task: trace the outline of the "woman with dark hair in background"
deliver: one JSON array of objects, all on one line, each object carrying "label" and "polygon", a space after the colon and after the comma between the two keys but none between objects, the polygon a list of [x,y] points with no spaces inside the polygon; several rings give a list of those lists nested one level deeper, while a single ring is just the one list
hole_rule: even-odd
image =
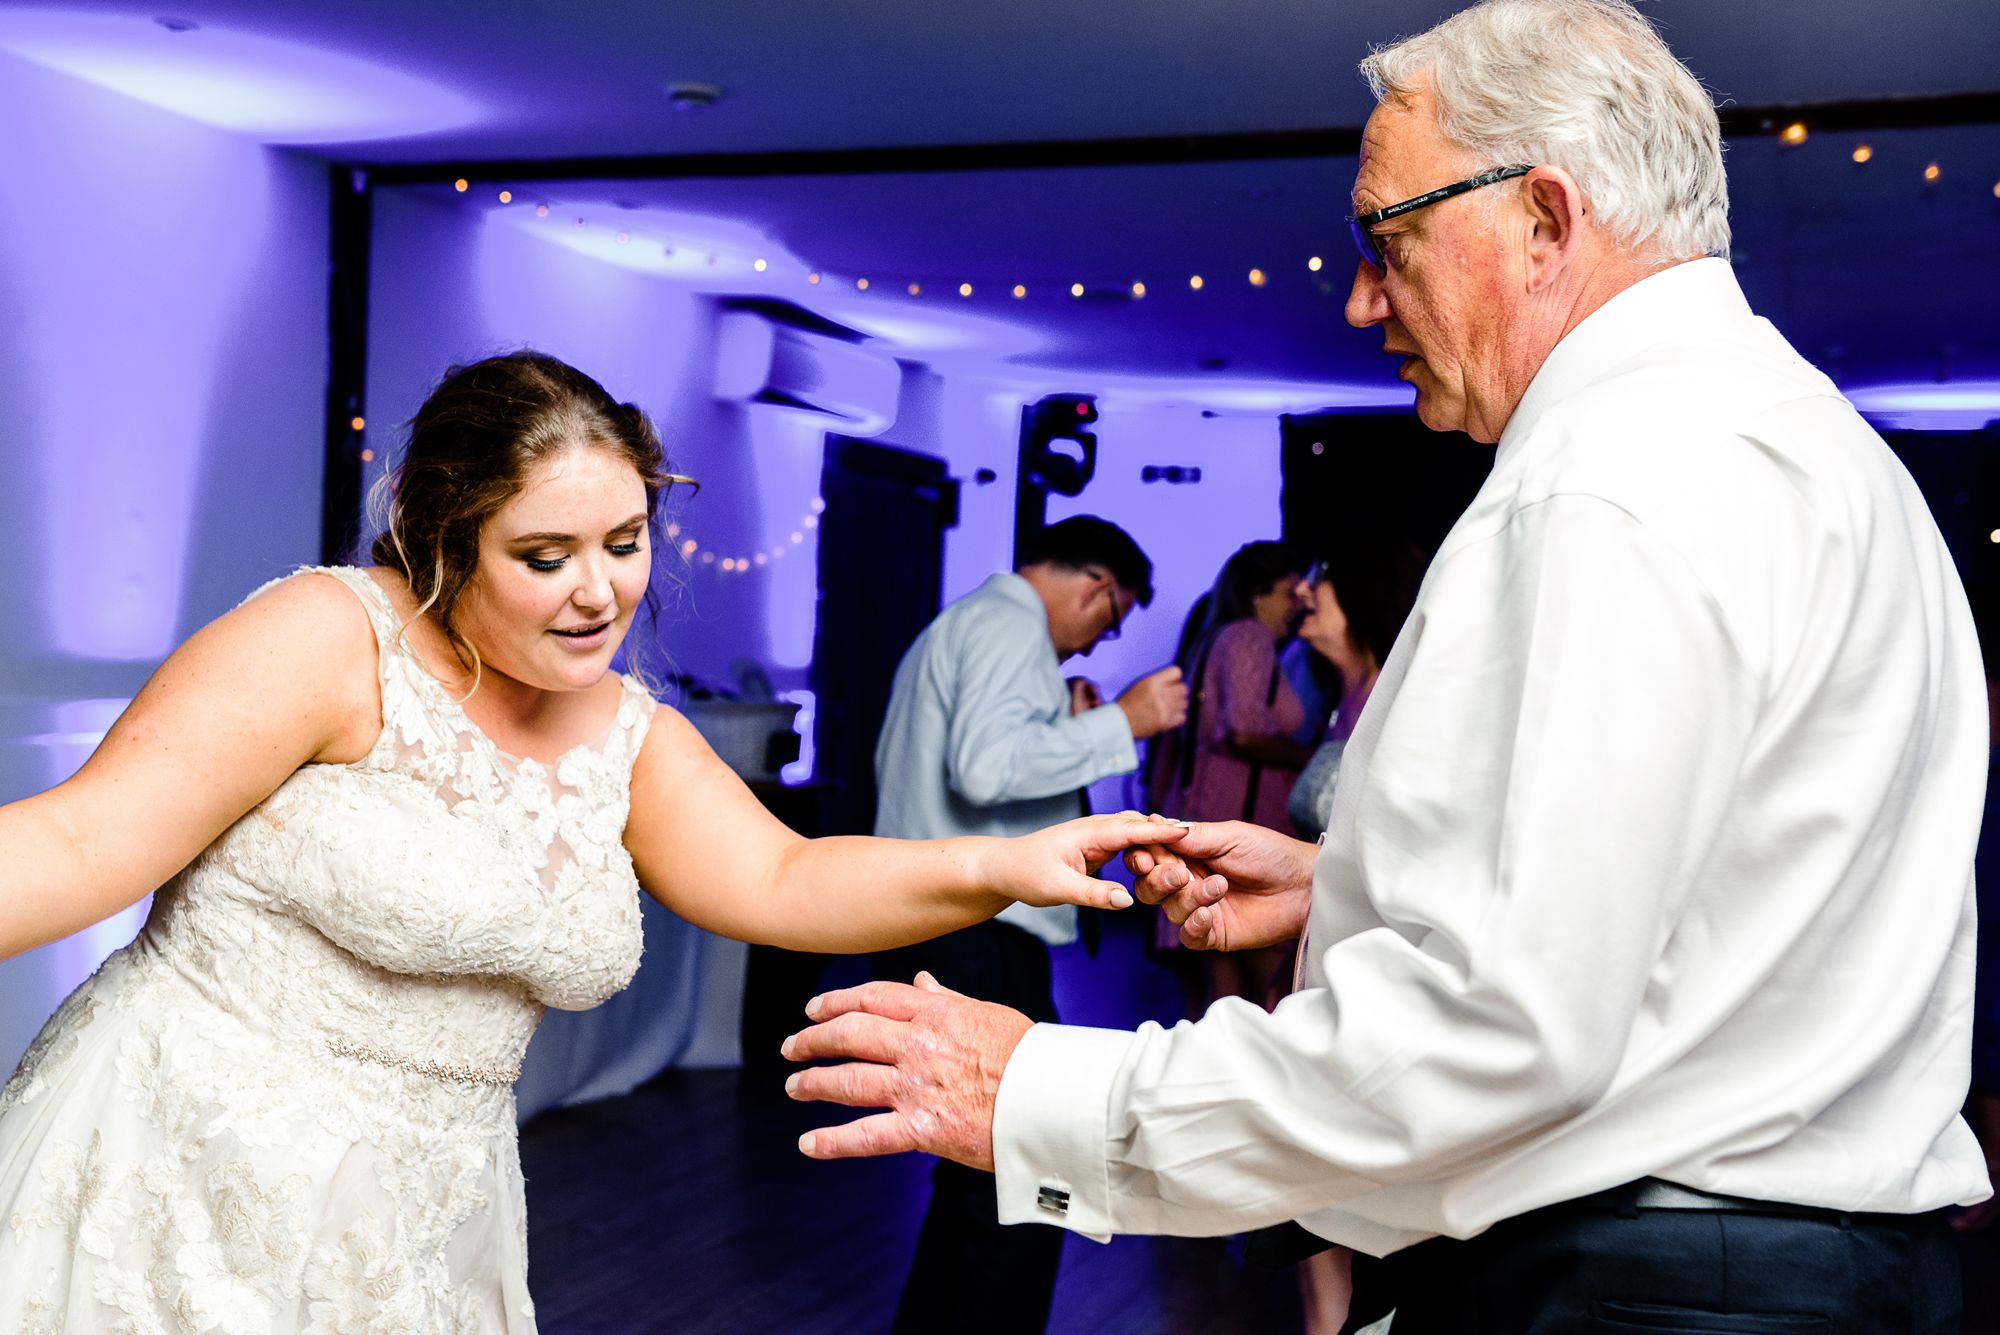
[{"label": "woman with dark hair in background", "polygon": [[416,415],[373,568],[329,568],[283,579],[196,634],[160,668],[74,779],[0,810],[0,959],[82,929],[161,887],[143,931],[60,1006],[0,1098],[0,1330],[532,1332],[512,1083],[544,1006],[587,1009],[623,987],[640,959],[640,889],[709,931],[799,949],[853,953],[909,943],[983,920],[1010,903],[1130,903],[1089,871],[1129,841],[1162,838],[1163,826],[1130,814],[1075,821],[1018,840],[803,840],[774,820],[685,720],[610,666],[646,593],[669,472],[646,416],[560,361],[526,352],[452,369]]},{"label": "woman with dark hair in background", "polygon": [[1421,576],[1420,559],[1413,547],[1346,534],[1331,541],[1297,588],[1306,610],[1297,635],[1336,668],[1342,685],[1339,702],[1324,739],[1293,786],[1288,805],[1289,822],[1302,838],[1316,839],[1326,828],[1342,753],[1381,670],[1382,665],[1413,604]]},{"label": "woman with dark hair in background", "polygon": [[[1311,750],[1295,739],[1304,721],[1303,706],[1280,666],[1280,653],[1296,615],[1301,563],[1282,543],[1256,540],[1241,546],[1225,563],[1212,586],[1204,627],[1184,649],[1183,670],[1192,687],[1187,721],[1172,744],[1172,765],[1155,789],[1158,809],[1192,820],[1245,820],[1280,830],[1288,828],[1285,809],[1289,793]],[[1269,1009],[1282,994],[1292,949],[1285,945],[1234,953],[1179,951],[1178,929],[1161,917],[1156,942],[1180,975],[1190,1017],[1198,1017],[1219,996],[1243,996]]]}]

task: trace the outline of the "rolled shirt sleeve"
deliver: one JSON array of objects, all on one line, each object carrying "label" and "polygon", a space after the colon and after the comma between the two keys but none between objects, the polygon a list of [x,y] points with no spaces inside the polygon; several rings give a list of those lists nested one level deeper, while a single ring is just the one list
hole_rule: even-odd
[{"label": "rolled shirt sleeve", "polygon": [[[1665,1057],[1648,1013],[1662,951],[1722,821],[1756,721],[1757,689],[1713,601],[1678,554],[1620,508],[1594,496],[1555,496],[1512,514],[1500,529],[1442,559],[1384,677],[1399,677],[1393,710],[1363,724],[1372,755],[1343,773],[1329,840],[1316,870],[1310,985],[1269,1013],[1225,999],[1199,1022],[1116,1035],[1038,1026],[1018,1046],[999,1091],[995,1146],[1002,1220],[1058,1223],[1081,1232],[1227,1233],[1342,1207],[1358,1221],[1348,1238],[1381,1249],[1436,1231],[1444,1183],[1594,1109]],[[1060,1214],[1042,1188],[1061,1182]]]}]

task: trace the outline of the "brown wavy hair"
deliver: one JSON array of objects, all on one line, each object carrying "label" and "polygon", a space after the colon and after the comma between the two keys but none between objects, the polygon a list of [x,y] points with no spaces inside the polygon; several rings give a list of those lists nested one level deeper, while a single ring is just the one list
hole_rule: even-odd
[{"label": "brown wavy hair", "polygon": [[[637,405],[617,402],[597,381],[555,358],[527,349],[449,368],[409,424],[408,444],[386,482],[386,522],[370,548],[373,561],[402,575],[417,600],[416,616],[432,616],[460,662],[478,680],[480,656],[454,625],[454,615],[477,566],[481,526],[524,487],[543,462],[577,443],[611,452],[633,466],[645,486],[650,540],[659,551],[662,502],[674,483],[695,485],[693,479],[670,471],[657,429]],[[645,604],[658,615],[650,585]]]}]

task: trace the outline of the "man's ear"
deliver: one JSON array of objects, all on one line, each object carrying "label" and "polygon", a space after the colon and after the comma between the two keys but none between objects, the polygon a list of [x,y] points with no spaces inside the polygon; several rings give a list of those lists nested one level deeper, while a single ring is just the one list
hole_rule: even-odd
[{"label": "man's ear", "polygon": [[1589,210],[1576,180],[1560,167],[1538,166],[1524,178],[1518,196],[1530,226],[1527,242],[1528,291],[1540,292],[1552,284],[1579,252]]}]

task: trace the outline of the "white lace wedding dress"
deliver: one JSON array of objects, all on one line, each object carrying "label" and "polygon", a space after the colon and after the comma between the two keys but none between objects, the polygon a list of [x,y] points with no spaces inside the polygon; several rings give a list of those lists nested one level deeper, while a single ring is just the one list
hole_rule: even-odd
[{"label": "white lace wedding dress", "polygon": [[223,834],[157,896],[144,930],[59,1007],[0,1096],[0,1332],[271,1333],[530,1332],[535,1326],[526,1284],[525,1225],[511,1083],[544,1006],[587,1009],[629,982],[642,949],[637,880],[622,845],[631,769],[655,706],[629,678],[612,729],[549,765],[502,754],[404,647],[386,594],[361,570],[330,569],[366,603],[378,637],[384,728],[369,755],[350,765],[307,765]]}]

